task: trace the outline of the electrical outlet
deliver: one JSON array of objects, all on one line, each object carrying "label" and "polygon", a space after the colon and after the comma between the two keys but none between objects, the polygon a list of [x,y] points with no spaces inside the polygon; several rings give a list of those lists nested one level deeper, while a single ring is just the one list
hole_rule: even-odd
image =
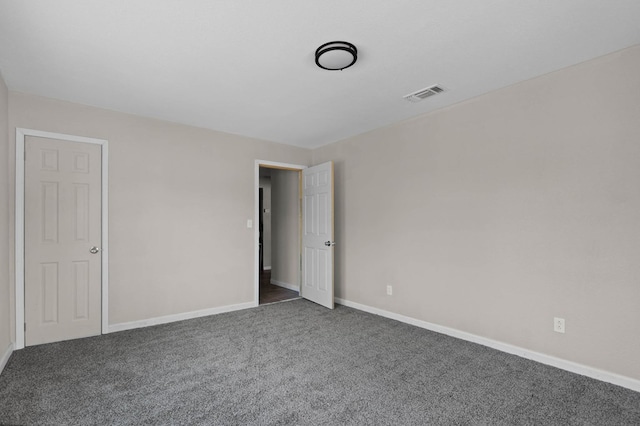
[{"label": "electrical outlet", "polygon": [[565,320],[562,318],[554,317],[554,331],[560,333],[565,333]]},{"label": "electrical outlet", "polygon": [[391,296],[393,293],[393,289],[391,285],[387,285],[386,292],[387,290],[387,295]]}]

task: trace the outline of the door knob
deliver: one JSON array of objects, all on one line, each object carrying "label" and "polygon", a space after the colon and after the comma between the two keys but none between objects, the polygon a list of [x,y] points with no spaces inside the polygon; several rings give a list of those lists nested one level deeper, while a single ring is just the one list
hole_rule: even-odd
[{"label": "door knob", "polygon": [[90,253],[92,254],[96,254],[101,250],[97,247],[94,246],[90,248]]},{"label": "door knob", "polygon": [[323,244],[325,244],[325,246],[335,246],[335,242],[333,241],[327,241]]}]

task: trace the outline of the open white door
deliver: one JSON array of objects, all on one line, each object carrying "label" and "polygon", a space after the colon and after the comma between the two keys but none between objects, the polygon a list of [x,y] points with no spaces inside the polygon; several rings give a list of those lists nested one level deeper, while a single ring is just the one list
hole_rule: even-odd
[{"label": "open white door", "polygon": [[334,218],[333,203],[334,199],[333,184],[333,162],[328,162],[320,165],[303,169],[303,224],[302,247],[302,272],[301,295],[304,298],[331,309],[334,308],[333,260],[334,256]]}]

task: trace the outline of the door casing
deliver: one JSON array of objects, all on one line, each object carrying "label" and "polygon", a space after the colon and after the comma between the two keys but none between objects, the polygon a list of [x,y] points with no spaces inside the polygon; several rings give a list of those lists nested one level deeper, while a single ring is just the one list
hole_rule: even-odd
[{"label": "door casing", "polygon": [[24,218],[25,184],[24,155],[25,151],[25,137],[30,136],[101,145],[101,168],[101,209],[102,219],[101,228],[102,248],[101,267],[102,265],[101,284],[101,334],[108,334],[108,205],[108,140],[21,128],[16,128],[15,199],[15,338],[15,349],[21,349],[25,347],[25,332],[24,328],[25,318],[24,259],[25,261],[24,239],[25,222]]}]

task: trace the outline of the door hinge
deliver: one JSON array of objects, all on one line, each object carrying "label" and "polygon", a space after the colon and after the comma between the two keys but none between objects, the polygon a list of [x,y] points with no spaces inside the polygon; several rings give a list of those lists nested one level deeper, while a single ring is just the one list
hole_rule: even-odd
[{"label": "door hinge", "polygon": [[27,329],[27,325],[25,321],[24,326],[24,330],[26,333]]}]

